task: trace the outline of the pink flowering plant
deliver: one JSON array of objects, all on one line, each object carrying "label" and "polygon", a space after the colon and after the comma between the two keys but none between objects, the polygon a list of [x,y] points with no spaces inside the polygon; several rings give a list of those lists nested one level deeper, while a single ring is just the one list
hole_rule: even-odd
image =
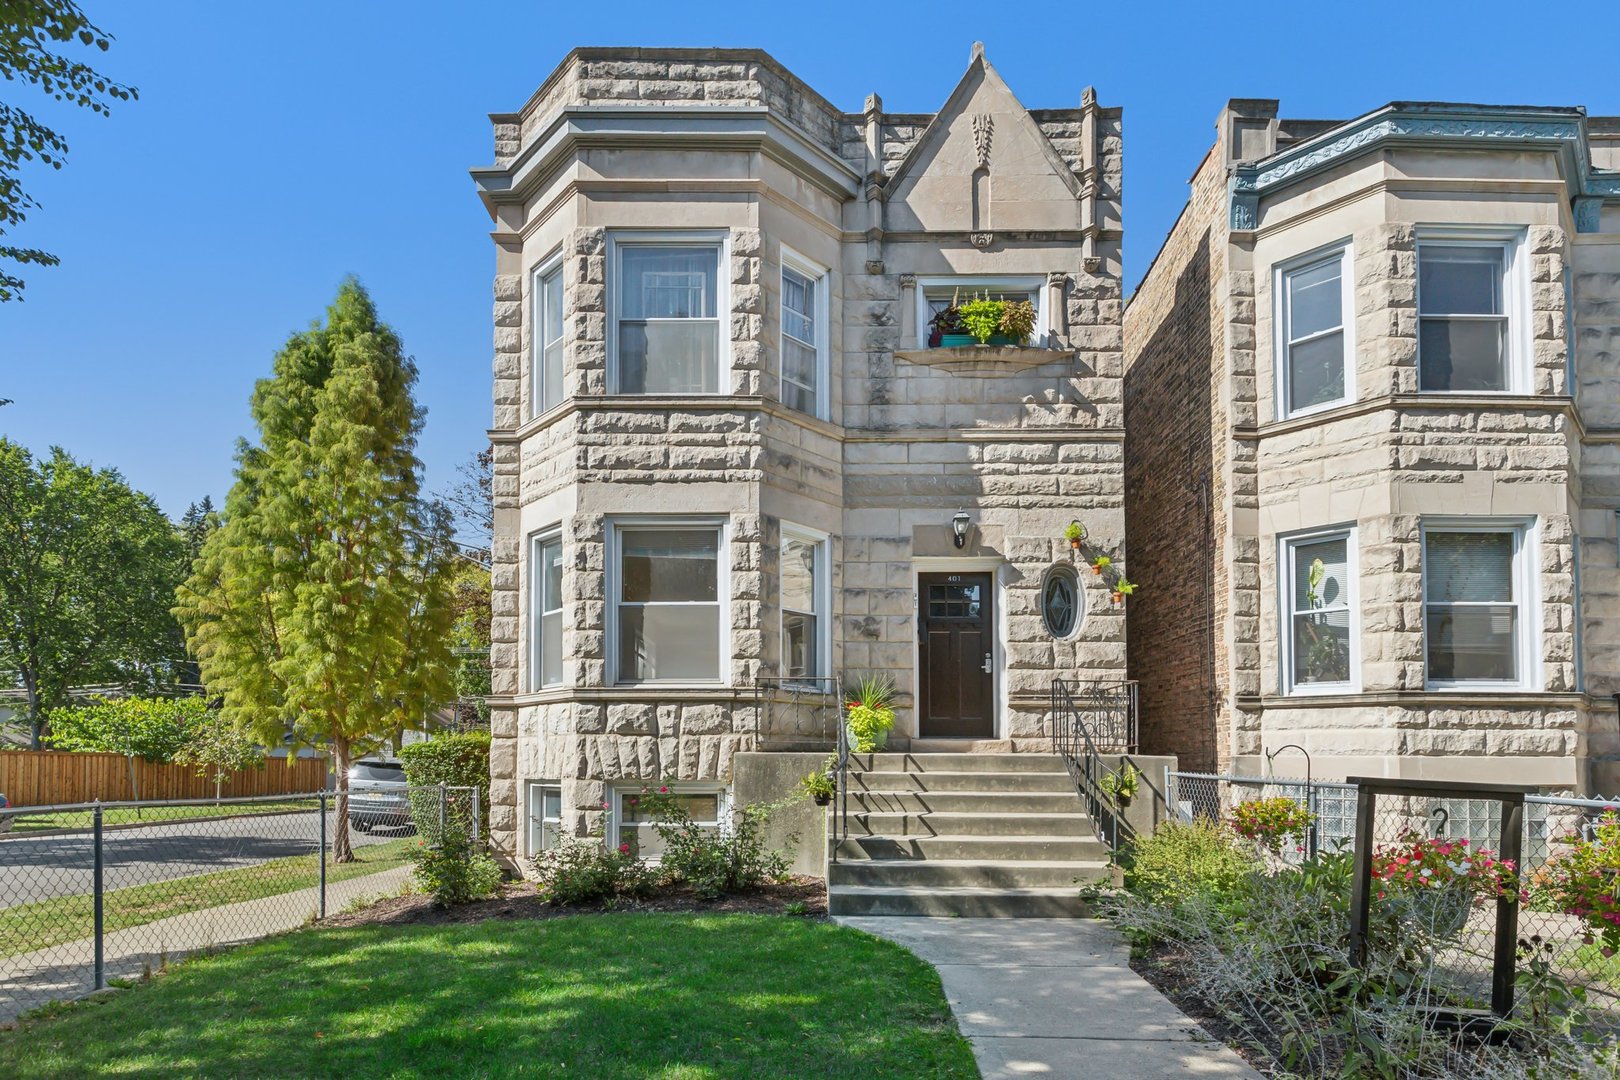
[{"label": "pink flowering plant", "polygon": [[1511,861],[1498,859],[1490,849],[1471,847],[1467,839],[1425,838],[1409,831],[1397,845],[1383,846],[1374,851],[1372,871],[1379,902],[1414,915],[1423,926],[1446,936],[1461,930],[1471,908],[1487,900],[1519,898],[1517,868]]},{"label": "pink flowering plant", "polygon": [[1297,846],[1303,843],[1315,818],[1306,807],[1288,797],[1278,796],[1242,801],[1234,809],[1232,823],[1234,829],[1240,836],[1256,841],[1272,852],[1280,852],[1284,844],[1291,841]]},{"label": "pink flowering plant", "polygon": [[1620,951],[1620,812],[1606,808],[1595,824],[1592,839],[1569,838],[1570,851],[1547,866],[1545,886],[1560,909],[1585,921],[1588,927],[1586,942],[1599,944],[1604,956],[1611,956]]}]

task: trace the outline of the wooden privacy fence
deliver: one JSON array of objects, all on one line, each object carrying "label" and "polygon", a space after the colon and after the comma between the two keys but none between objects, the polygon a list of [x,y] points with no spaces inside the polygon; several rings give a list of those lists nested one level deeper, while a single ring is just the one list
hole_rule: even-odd
[{"label": "wooden privacy fence", "polygon": [[[119,754],[57,751],[0,751],[0,791],[13,806],[34,806],[95,801],[129,801],[137,798],[129,759]],[[326,788],[327,764],[323,758],[292,758],[267,758],[264,767],[233,773],[224,783],[220,793],[226,797],[310,793]],[[203,799],[215,797],[213,776],[198,776],[196,766],[149,763],[136,758],[132,767],[139,800]]]}]

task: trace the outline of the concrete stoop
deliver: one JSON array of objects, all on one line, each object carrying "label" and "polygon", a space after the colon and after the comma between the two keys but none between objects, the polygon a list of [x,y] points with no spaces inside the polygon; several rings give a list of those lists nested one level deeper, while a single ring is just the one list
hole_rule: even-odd
[{"label": "concrete stoop", "polygon": [[833,915],[865,915],[1051,918],[1083,915],[1079,884],[1107,877],[1107,854],[1059,755],[1038,753],[910,752],[853,756],[849,778],[849,834],[837,843],[828,867],[829,909]]}]

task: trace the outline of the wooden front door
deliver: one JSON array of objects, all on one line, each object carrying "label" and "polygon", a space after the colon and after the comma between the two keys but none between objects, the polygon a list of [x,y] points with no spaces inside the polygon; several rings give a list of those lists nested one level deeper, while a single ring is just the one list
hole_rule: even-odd
[{"label": "wooden front door", "polygon": [[920,692],[919,733],[923,737],[948,736],[990,738],[994,736],[994,624],[992,607],[993,585],[990,573],[934,573],[919,575]]}]

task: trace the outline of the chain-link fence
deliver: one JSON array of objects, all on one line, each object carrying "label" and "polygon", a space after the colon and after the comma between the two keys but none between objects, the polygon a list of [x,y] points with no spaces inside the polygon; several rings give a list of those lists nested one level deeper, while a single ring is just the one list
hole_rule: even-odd
[{"label": "chain-link fence", "polygon": [[69,805],[0,809],[0,1022],[41,1005],[145,975],[186,954],[295,928],[379,896],[398,893],[408,882],[414,850],[456,830],[479,841],[479,791],[475,788],[396,786],[341,796],[334,792],[239,799]]},{"label": "chain-link fence", "polygon": [[[1503,857],[1504,803],[1497,798],[1458,798],[1435,785],[1431,793],[1378,794],[1371,822],[1373,903],[1405,925],[1432,944],[1424,959],[1438,995],[1459,1008],[1483,1008],[1491,1002],[1498,910],[1489,900],[1490,861]],[[1611,831],[1604,831],[1604,813],[1620,812],[1620,799],[1586,799],[1567,796],[1524,795],[1520,818],[1518,867],[1506,880],[1519,895],[1515,913],[1516,974],[1521,980],[1555,980],[1579,989],[1587,1007],[1608,1024],[1620,1026],[1620,850],[1620,817]],[[1358,785],[1343,783],[1168,771],[1167,794],[1172,813],[1186,820],[1196,816],[1232,821],[1239,803],[1283,797],[1311,811],[1309,834],[1280,845],[1273,859],[1297,865],[1315,851],[1350,853],[1355,840]],[[1408,883],[1438,877],[1449,883],[1463,877],[1460,885],[1434,887],[1421,894]],[[1434,897],[1414,906],[1401,900],[1412,894]],[[1472,904],[1457,898],[1471,893]]]}]

